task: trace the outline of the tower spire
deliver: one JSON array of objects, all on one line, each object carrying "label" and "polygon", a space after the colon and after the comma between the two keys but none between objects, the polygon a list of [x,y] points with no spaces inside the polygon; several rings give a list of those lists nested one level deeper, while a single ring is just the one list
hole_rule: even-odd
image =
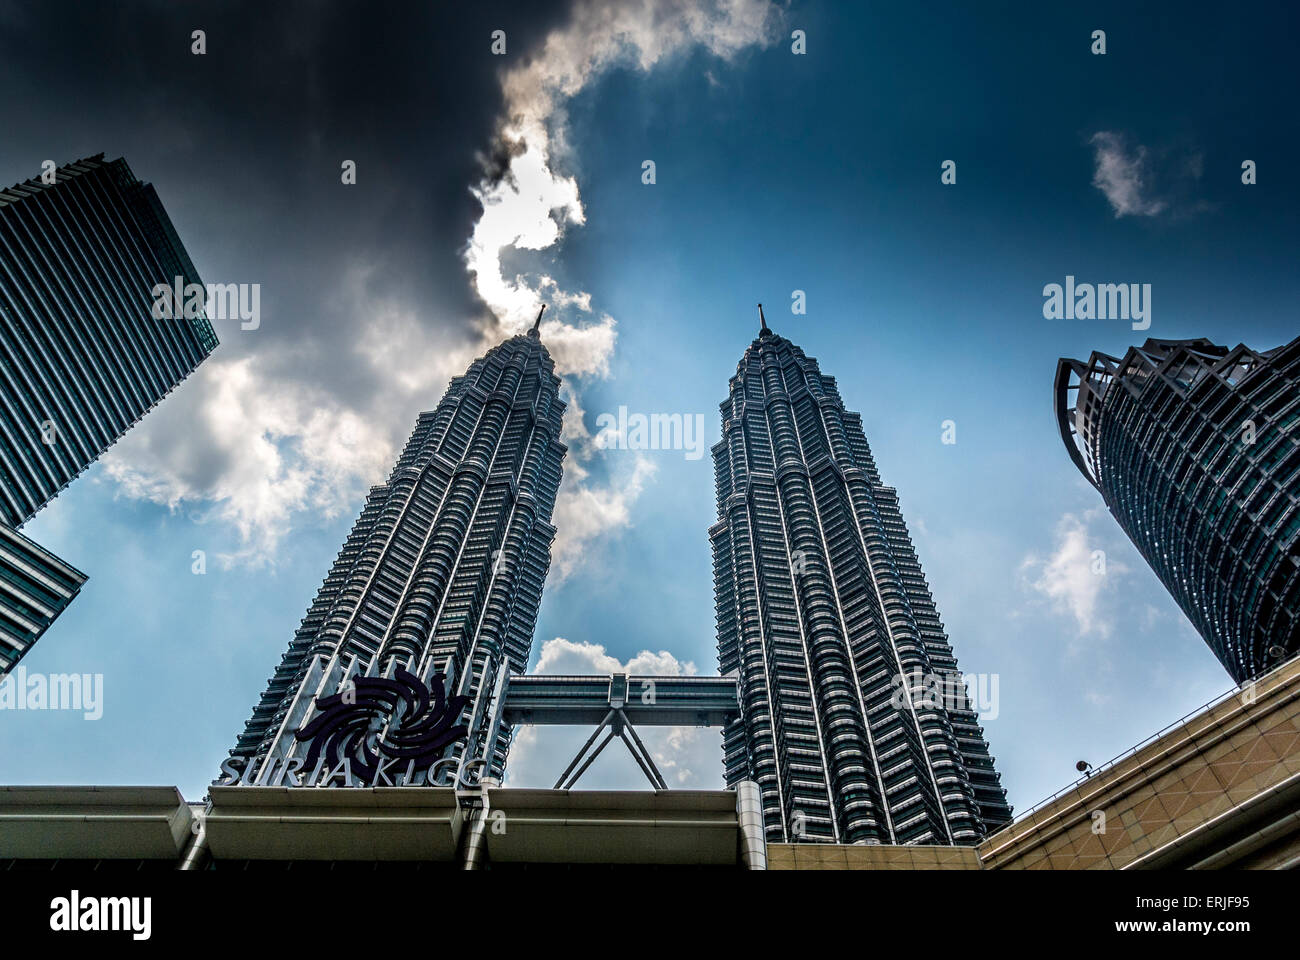
[{"label": "tower spire", "polygon": [[758,303],[758,308],[760,316],[761,329],[760,330],[760,337],[771,336],[772,334],[766,323],[765,317],[763,311],[762,303]]},{"label": "tower spire", "polygon": [[540,309],[534,324],[529,332],[529,336],[537,338],[540,338],[540,333],[539,329],[542,316],[547,306],[543,303]]},{"label": "tower spire", "polygon": [[[936,627],[935,605],[891,488],[881,487],[859,416],[848,410],[829,376],[786,337],[769,331],[760,307],[761,340],[750,342],[727,385],[725,441],[714,448],[715,481],[719,491],[717,525],[710,527],[716,605],[729,613],[715,618],[719,672],[729,674],[739,666],[758,679],[742,693],[750,707],[724,744],[726,782],[757,781],[767,817],[760,829],[770,843],[797,837],[840,843],[920,844],[973,842],[1012,820],[984,735],[970,719],[969,705],[931,703],[922,723],[920,707],[904,701],[887,716],[867,706],[887,699],[893,669],[908,677],[925,668],[924,653],[933,647],[956,674],[952,648]],[[811,656],[788,671],[790,643],[798,650],[798,618],[824,625],[824,637],[842,643],[873,629],[894,668],[878,669],[879,660]],[[773,622],[769,644],[753,644],[750,627],[784,604],[794,611],[782,627]],[[890,597],[926,613],[927,622],[891,616],[878,602]],[[775,480],[737,479],[736,458]],[[769,579],[764,570],[795,570],[794,588]],[[802,729],[788,732],[780,720],[798,710]],[[801,564],[810,550],[820,562],[803,572]],[[821,699],[831,691],[846,691],[834,701]]]}]

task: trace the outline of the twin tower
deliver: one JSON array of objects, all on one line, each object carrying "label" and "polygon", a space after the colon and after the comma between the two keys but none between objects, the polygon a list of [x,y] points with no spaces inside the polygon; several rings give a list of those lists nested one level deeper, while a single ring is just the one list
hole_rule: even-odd
[{"label": "twin tower", "polygon": [[[882,484],[857,414],[846,410],[831,379],[792,342],[771,332],[763,320],[760,334],[744,352],[722,408],[722,439],[713,449],[719,520],[711,529],[720,669],[737,678],[742,718],[723,731],[727,785],[750,779],[760,786],[768,841],[973,844],[1010,820],[1011,812],[891,488]],[[482,776],[502,776],[512,732],[494,708],[510,673],[526,670],[555,528],[550,524],[566,448],[560,439],[564,406],[551,359],[536,326],[494,348],[453,381],[435,410],[421,415],[387,482],[371,490],[359,517],[223,770],[227,782],[318,785],[451,784],[470,762]]]}]

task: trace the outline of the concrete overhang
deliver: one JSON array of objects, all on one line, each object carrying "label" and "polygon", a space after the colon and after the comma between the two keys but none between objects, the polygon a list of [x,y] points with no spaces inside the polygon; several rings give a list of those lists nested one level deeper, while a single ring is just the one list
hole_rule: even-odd
[{"label": "concrete overhang", "polygon": [[1209,868],[1250,862],[1250,856],[1275,848],[1279,862],[1292,863],[1300,848],[1300,663],[1298,656],[1242,687],[1234,689],[1037,806],[978,846],[985,869],[1096,869]]},{"label": "concrete overhang", "polygon": [[1138,858],[1123,868],[1131,870],[1176,869],[1220,869],[1230,867],[1261,848],[1284,838],[1300,836],[1300,771],[1281,782]]},{"label": "concrete overhang", "polygon": [[0,788],[0,859],[146,859],[175,860],[191,836],[192,810],[173,786],[4,786]]},{"label": "concrete overhang", "polygon": [[484,835],[488,858],[492,863],[536,863],[737,866],[740,861],[740,831],[735,792],[679,790],[659,791],[579,791],[505,788],[489,790],[489,814]]},{"label": "concrete overhang", "polygon": [[215,786],[210,787],[211,805],[206,817],[207,846],[216,860],[454,861],[464,819],[451,787],[312,789],[308,788]]}]

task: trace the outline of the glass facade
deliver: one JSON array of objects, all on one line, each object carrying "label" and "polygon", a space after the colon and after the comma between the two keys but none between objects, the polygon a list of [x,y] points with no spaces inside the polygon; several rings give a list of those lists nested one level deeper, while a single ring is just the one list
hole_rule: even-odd
[{"label": "glass facade", "polygon": [[0,678],[7,673],[75,597],[86,579],[85,575],[5,524],[0,523]]},{"label": "glass facade", "polygon": [[101,155],[58,168],[54,185],[33,179],[0,192],[0,521],[16,527],[25,522],[157,404],[210,354],[218,343],[206,318],[157,319],[153,315],[155,285],[202,283],[151,186],[137,181],[123,159],[104,163]]},{"label": "glass facade", "polygon": [[882,483],[863,431],[861,417],[845,408],[833,379],[789,340],[771,333],[765,325],[745,352],[722,407],[722,440],[713,449],[719,521],[709,530],[713,551],[719,660],[722,673],[738,675],[744,719],[723,733],[727,784],[753,779],[761,787],[767,840],[910,844],[973,844],[1011,819],[1011,811],[903,519],[896,491]]},{"label": "glass facade", "polygon": [[1061,359],[1056,378],[1055,405],[1061,434],[1073,462],[1102,495],[1107,506],[1234,680],[1241,683],[1300,651],[1300,339],[1261,353],[1242,345],[1230,349],[1207,340],[1149,340],[1118,358],[1094,352],[1087,361]]},{"label": "glass facade", "polygon": [[[296,735],[322,714],[316,698],[343,692],[359,678],[375,678],[419,690],[414,681],[433,688],[441,674],[450,708],[469,729],[464,741],[447,746],[436,782],[449,783],[460,763],[471,776],[502,776],[511,732],[507,726],[493,727],[494,701],[502,695],[507,670],[525,671],[555,531],[550,523],[566,448],[560,439],[564,406],[550,355],[534,332],[511,338],[474,362],[463,376],[454,378],[436,409],[421,415],[387,482],[372,489],[351,532],[230,756],[246,763],[245,782],[269,782],[300,766],[311,748]],[[341,757],[359,758],[399,724],[386,709],[361,709],[356,730],[337,739]]]},{"label": "glass facade", "polygon": [[124,160],[104,161],[102,154],[56,169],[51,184],[37,178],[0,191],[0,518],[4,546],[0,561],[0,675],[10,668],[73,597],[86,577],[14,532],[87,467],[201,363],[218,344],[203,311],[191,319],[156,319],[154,288],[202,282],[151,185],[137,181]]}]

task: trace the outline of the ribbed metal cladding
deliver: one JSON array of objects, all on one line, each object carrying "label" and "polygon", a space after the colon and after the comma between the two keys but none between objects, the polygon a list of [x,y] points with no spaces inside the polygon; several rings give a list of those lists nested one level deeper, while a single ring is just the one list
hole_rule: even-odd
[{"label": "ribbed metal cladding", "polygon": [[372,488],[358,519],[231,755],[251,760],[253,769],[270,771],[268,760],[297,756],[303,748],[292,736],[311,713],[314,696],[335,693],[353,676],[386,676],[398,666],[427,683],[434,672],[446,672],[448,691],[471,697],[463,718],[471,727],[468,743],[447,748],[448,758],[463,749],[492,759],[482,776],[501,777],[512,731],[489,729],[490,702],[508,666],[518,673],[526,669],[555,530],[550,523],[566,448],[560,439],[564,406],[549,353],[535,333],[511,338],[474,362],[463,376],[453,379],[436,409],[421,415],[386,484]]},{"label": "ribbed metal cladding", "polygon": [[123,159],[105,162],[102,154],[56,169],[53,184],[36,178],[0,191],[0,676],[13,666],[75,596],[87,576],[15,532],[199,365],[218,344],[207,318],[162,320],[152,317],[155,286],[202,282],[152,187],[136,179]]},{"label": "ribbed metal cladding", "polygon": [[1261,353],[1240,344],[1231,350],[1206,339],[1148,340],[1119,358],[1094,352],[1087,361],[1061,359],[1055,380],[1055,407],[1062,438],[1074,463],[1100,493],[1114,516],[1235,681],[1242,683],[1300,651],[1300,404],[1300,340]]},{"label": "ribbed metal cladding", "polygon": [[211,353],[218,343],[206,318],[154,319],[152,291],[157,284],[202,283],[152,187],[136,179],[123,159],[105,162],[102,154],[57,169],[53,185],[34,179],[0,192],[0,520],[16,528],[31,517],[174,388]]},{"label": "ribbed metal cladding", "polygon": [[75,597],[86,580],[86,576],[34,542],[0,522],[0,678],[9,671]]},{"label": "ribbed metal cladding", "polygon": [[738,673],[744,720],[723,733],[727,784],[753,779],[761,788],[767,840],[857,843],[975,843],[1011,816],[976,715],[968,709],[937,708],[922,698],[896,697],[903,678],[939,676],[964,691],[957,666],[904,524],[895,491],[881,483],[857,414],[845,410],[835,384],[795,344],[764,329],[745,352],[721,409],[723,439],[713,449],[719,520],[709,531],[713,549],[719,661],[722,673]]}]

